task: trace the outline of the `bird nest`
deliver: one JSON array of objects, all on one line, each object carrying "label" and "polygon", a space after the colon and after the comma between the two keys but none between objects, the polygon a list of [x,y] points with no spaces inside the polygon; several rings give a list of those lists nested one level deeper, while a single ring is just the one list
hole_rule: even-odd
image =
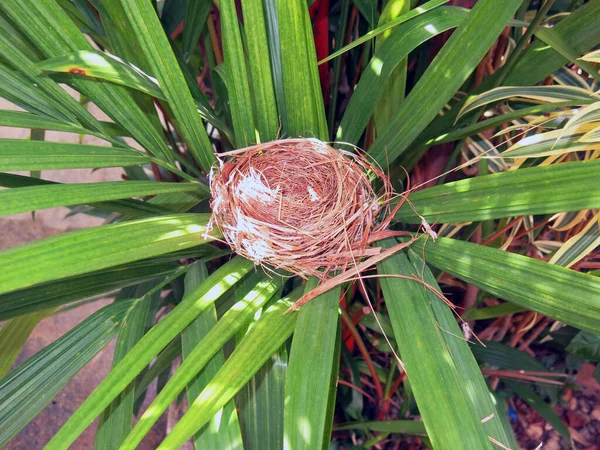
[{"label": "bird nest", "polygon": [[[286,139],[274,141],[223,154],[228,159],[212,170],[210,180],[213,213],[212,222],[219,228],[228,244],[239,254],[263,266],[274,269],[281,269],[304,277],[310,275],[324,279],[333,271],[345,271],[349,265],[356,265],[357,260],[380,253],[380,249],[372,249],[368,247],[387,226],[390,200],[392,195],[391,183],[382,171],[362,155],[336,149],[316,139]],[[382,187],[380,192],[374,192],[372,180],[378,178]]]}]

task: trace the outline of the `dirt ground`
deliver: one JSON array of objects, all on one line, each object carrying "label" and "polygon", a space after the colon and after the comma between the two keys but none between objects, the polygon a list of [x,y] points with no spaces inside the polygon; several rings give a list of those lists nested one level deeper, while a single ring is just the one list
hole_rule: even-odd
[{"label": "dirt ground", "polygon": [[[560,415],[564,423],[568,426],[572,441],[572,448],[579,450],[600,450],[600,385],[593,376],[594,366],[590,364],[584,364],[580,369],[575,384],[575,389],[565,389],[562,405],[554,407],[554,411]],[[523,402],[517,400],[513,402],[517,417],[514,427],[520,444],[523,449],[534,449],[539,443],[543,443],[543,450],[565,450],[569,448],[568,443],[532,409]]]}]

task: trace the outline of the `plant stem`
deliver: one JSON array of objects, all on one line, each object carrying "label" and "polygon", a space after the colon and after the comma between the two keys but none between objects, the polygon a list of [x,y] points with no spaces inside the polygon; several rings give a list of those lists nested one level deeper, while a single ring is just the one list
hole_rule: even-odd
[{"label": "plant stem", "polygon": [[342,310],[341,309],[342,319],[346,325],[353,336],[358,347],[372,376],[376,391],[379,399],[383,399],[383,391],[381,383],[378,377],[374,367],[373,362],[367,349],[357,329],[353,323],[352,320],[346,311]]}]

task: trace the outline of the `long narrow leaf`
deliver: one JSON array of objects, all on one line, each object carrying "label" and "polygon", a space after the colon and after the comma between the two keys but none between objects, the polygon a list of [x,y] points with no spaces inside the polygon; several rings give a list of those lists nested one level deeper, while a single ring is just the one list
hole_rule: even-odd
[{"label": "long narrow leaf", "polygon": [[[431,223],[455,223],[484,220],[504,217],[572,211],[600,207],[600,185],[596,182],[600,171],[600,161],[581,161],[519,170],[473,178],[450,183],[418,191],[408,196],[408,200],[419,214]],[[420,219],[408,204],[404,204],[395,218],[410,223],[420,223]]]},{"label": "long narrow leaf", "polygon": [[271,67],[264,7],[262,0],[246,0],[242,5],[248,50],[249,66],[252,82],[252,91],[256,112],[256,126],[262,142],[276,139],[279,125],[277,106],[275,98],[273,79],[271,71]]},{"label": "long narrow leaf", "polygon": [[[134,384],[132,383],[113,401],[100,417],[95,439],[95,448],[117,448],[122,442],[131,430],[135,396]],[[144,283],[136,288],[135,295],[136,301],[125,317],[117,339],[112,366],[115,367],[141,338],[145,330],[151,303],[154,297],[160,297],[160,291],[152,295],[146,296],[144,291],[151,287],[152,283]]]},{"label": "long narrow leaf", "polygon": [[600,246],[600,215],[595,215],[584,229],[564,243],[561,247],[552,257],[549,262],[555,264],[565,267],[570,267],[581,259],[592,252],[596,247]]},{"label": "long narrow leaf", "polygon": [[239,418],[242,431],[244,450],[282,450],[284,443],[284,419],[285,386],[288,364],[288,352],[285,343],[259,370],[252,378],[238,393],[235,398],[236,405],[239,409]]},{"label": "long narrow leaf", "polygon": [[[94,5],[97,10],[109,41],[109,46],[104,45],[101,47],[107,47],[113,54],[118,55],[130,64],[120,65],[121,69],[131,69],[137,72],[141,72],[138,66],[145,71],[144,75],[152,72],[143,53],[139,51],[139,46],[135,44],[137,40],[136,30],[125,20],[121,19],[127,16],[121,5],[116,2],[109,3],[105,2],[100,3],[96,1]],[[132,96],[136,102],[145,113],[151,126],[162,133],[163,127],[157,113],[154,99],[136,92],[131,92]],[[131,77],[125,76],[121,77],[117,76],[110,80],[119,84],[120,79],[127,80]],[[169,118],[173,119],[173,113],[165,103],[164,108]],[[174,153],[166,153],[166,158],[173,164],[175,155]],[[152,77],[151,81],[158,86],[157,80]],[[97,56],[108,57],[98,51]]]},{"label": "long narrow leaf", "polygon": [[418,17],[396,28],[378,49],[368,65],[358,84],[355,89],[337,132],[336,140],[344,142],[357,143],[373,114],[378,103],[382,98],[386,85],[396,66],[414,49],[419,45],[435,36],[459,25],[468,13],[465,9],[450,7],[441,7]]},{"label": "long narrow leaf", "polygon": [[[40,90],[39,96],[50,99],[53,107],[61,114],[75,123],[79,123],[83,126],[97,132],[102,131],[108,132],[106,126],[93,117],[91,113],[53,80],[46,76],[35,66],[38,56],[32,56],[33,52],[24,53],[11,39],[19,33],[11,27],[11,30],[4,33],[0,33],[0,53],[6,62],[11,65],[14,70],[18,71],[36,85]],[[3,18],[3,23],[6,23]]]},{"label": "long narrow leaf", "polygon": [[153,263],[145,261],[103,270],[85,275],[64,279],[59,281],[40,284],[31,288],[24,289],[5,294],[0,296],[0,322],[5,320],[34,311],[39,311],[112,291],[119,288],[139,283],[171,273],[177,269],[177,265],[170,263]]},{"label": "long narrow leaf", "polygon": [[[193,437],[195,447],[197,450],[215,448],[242,449],[242,436],[235,406],[232,400],[209,423]],[[183,361],[193,356],[193,350],[208,334],[217,322],[217,315],[214,303],[201,313],[181,334]],[[188,403],[192,404],[201,392],[222,366],[224,361],[224,356],[222,350],[217,352],[196,377],[188,383],[187,390]],[[185,292],[192,292],[209,275],[203,262],[198,262],[193,265],[188,272],[185,279]]]},{"label": "long narrow leaf", "polygon": [[[66,233],[0,252],[0,270],[3,274],[0,284],[0,294],[28,287],[45,282],[82,274],[199,245],[207,241],[206,227],[209,217],[204,214],[181,214],[108,225]],[[36,271],[31,270],[31,260],[36,260]]]},{"label": "long narrow leaf", "polygon": [[285,89],[283,77],[283,71],[278,18],[278,0],[264,0],[265,15],[267,34],[268,45],[270,53],[270,62],[273,81],[273,85],[277,107],[281,124],[284,125],[288,123],[285,99]]},{"label": "long narrow leaf", "polygon": [[582,60],[595,63],[599,63],[600,61],[600,50],[596,50],[588,53],[581,58]]},{"label": "long narrow leaf", "polygon": [[151,383],[172,366],[173,362],[181,355],[181,339],[175,339],[169,343],[157,356],[153,364],[139,377],[135,387],[136,397],[136,401],[139,401],[144,395]]},{"label": "long narrow leaf", "polygon": [[[571,13],[552,28],[555,33],[575,52],[582,54],[600,44],[600,29],[597,25],[597,18],[600,13],[600,0],[591,0]],[[569,61],[551,47],[543,42],[537,41],[529,45],[511,73],[503,84],[507,86],[529,86],[537,83],[563,66]],[[485,90],[488,84],[484,82],[481,87]],[[489,83],[494,83],[494,77],[490,77]]]},{"label": "long narrow leaf", "polygon": [[562,130],[555,130],[526,137],[510,147],[499,155],[503,158],[533,158],[545,156],[560,155],[572,152],[584,150],[593,150],[595,145],[581,142],[585,134],[585,130],[589,129],[589,125],[584,125],[566,133]]},{"label": "long narrow leaf", "polygon": [[223,52],[225,60],[225,72],[232,119],[238,147],[245,147],[256,141],[254,114],[251,98],[248,75],[235,4],[235,0],[220,0],[221,22],[223,33]]},{"label": "long narrow leaf", "polygon": [[547,371],[547,368],[533,357],[519,350],[499,342],[489,341],[484,341],[485,347],[477,344],[472,344],[471,348],[474,355],[481,364],[486,363],[501,369],[514,370],[536,371],[540,372]]},{"label": "long narrow leaf", "polygon": [[467,113],[486,105],[508,99],[514,99],[518,100],[522,99],[531,100],[542,102],[560,102],[564,101],[575,102],[579,102],[579,104],[589,104],[599,99],[591,95],[588,90],[579,87],[554,85],[552,86],[537,86],[525,87],[517,86],[499,87],[485,92],[485,93],[469,98],[459,113],[458,118]]},{"label": "long narrow leaf", "polygon": [[285,105],[287,123],[284,123],[284,131],[288,132],[291,137],[299,136],[314,137],[324,140],[328,139],[328,132],[318,72],[314,42],[307,4],[304,0],[278,0],[278,27],[281,50],[281,63],[283,74]]},{"label": "long narrow leaf", "polygon": [[[92,203],[89,205],[109,211],[130,215],[130,218],[136,218],[172,214],[177,210],[164,208],[156,205],[149,201],[144,201],[131,199],[123,200],[97,202]],[[37,178],[5,173],[0,172],[0,187],[17,188],[35,186],[60,185],[60,183],[44,180]],[[205,195],[199,194],[197,198],[201,199]],[[155,196],[150,200],[155,200]],[[169,195],[167,194],[158,194],[161,195]]]},{"label": "long narrow leaf", "polygon": [[[2,2],[0,7],[43,53],[49,58],[81,50],[92,50],[92,46],[77,27],[53,0],[42,0],[26,4],[18,0],[7,0]],[[147,112],[140,107],[126,88],[108,83],[101,83],[81,77],[74,77],[71,81],[75,88],[96,104],[118,124],[129,132],[143,147],[156,156],[168,160],[170,156],[170,151],[167,147],[164,137],[148,118]]]},{"label": "long narrow leaf", "polygon": [[[531,86],[543,80],[557,71],[569,61],[548,46],[538,40],[528,46],[507,78],[502,84],[506,86]],[[591,0],[560,20],[552,29],[575,51],[582,53],[592,48],[600,43],[600,29],[597,25],[595,18],[600,14],[600,0]],[[434,135],[448,130],[452,125],[460,108],[452,108],[449,112],[436,118],[426,132],[426,140],[432,137],[428,131],[433,129]],[[479,94],[498,86],[498,77],[503,76],[501,71],[497,71],[495,74],[485,79],[474,91]],[[579,80],[580,87],[588,87]]]},{"label": "long narrow leaf", "polygon": [[34,81],[28,79],[17,72],[0,63],[0,93],[2,97],[21,108],[27,111],[57,120],[69,123],[68,112],[64,111],[54,103],[52,97],[47,94],[37,87]]},{"label": "long narrow leaf", "polygon": [[[408,60],[405,56],[393,71],[388,82],[383,95],[374,111],[375,131],[382,130],[386,128],[390,119],[394,116],[405,97],[406,93],[407,70],[408,66]],[[396,18],[401,15],[410,11],[411,7],[411,0],[392,0],[387,3],[383,9],[380,18],[379,23],[384,24]],[[389,38],[391,31],[389,30],[376,38],[375,47],[378,50],[384,42]]]},{"label": "long narrow leaf", "polygon": [[[595,277],[523,256],[483,246],[448,238],[440,238],[435,242],[429,242],[424,245],[426,260],[433,265],[492,294],[533,311],[546,315],[581,329],[596,333],[600,333],[600,280]],[[415,244],[417,248],[423,249],[423,245],[420,241]]]},{"label": "long narrow leaf", "polygon": [[559,102],[557,103],[543,104],[519,109],[503,114],[469,125],[454,130],[447,133],[442,133],[437,137],[429,140],[423,144],[423,147],[450,142],[472,136],[489,129],[494,128],[504,123],[508,123],[516,119],[519,119],[529,115],[536,115],[542,113],[548,113],[561,107],[576,106],[580,105],[580,102]]},{"label": "long narrow leaf", "polygon": [[204,199],[202,197],[188,192],[180,192],[178,193],[160,194],[147,201],[154,206],[167,208],[171,210],[184,212],[190,210]]},{"label": "long narrow leaf", "polygon": [[[394,278],[394,274],[419,278],[422,268],[426,274],[426,283],[436,283],[426,266],[414,266],[404,254],[397,254],[378,264],[378,272],[385,275],[380,281],[403,362],[429,437],[436,449],[473,448],[493,448],[488,435],[500,442],[507,442],[503,428],[496,418],[484,424],[480,420],[496,412],[487,387],[479,369],[465,341],[461,339],[461,332],[450,310],[433,294],[415,281],[401,278]],[[395,244],[394,240],[381,242],[388,248]]]},{"label": "long narrow leaf", "polygon": [[127,355],[112,371],[63,426],[47,445],[47,449],[66,449],[87,427],[135,378],[159,352],[163,349],[190,323],[211,304],[244,276],[253,267],[252,263],[241,258],[236,258],[222,266],[194,291],[185,297],[181,303],[147,333],[131,350]]},{"label": "long narrow leaf", "polygon": [[[243,299],[230,308],[207,334],[201,342],[197,344],[161,391],[148,409],[140,419],[122,446],[120,450],[134,450],[141,441],[144,436],[151,428],[177,396],[223,346],[230,339],[234,336],[237,331],[250,322],[253,316],[272,296],[277,290],[277,286],[269,281],[262,281],[257,284]],[[295,299],[299,296],[290,296],[290,300]]]},{"label": "long narrow leaf", "polygon": [[[26,112],[7,110],[0,110],[0,126],[20,128],[37,128],[47,130],[60,131],[81,134],[92,134],[102,138],[102,134],[89,130],[78,125],[69,124],[58,120]],[[111,122],[100,122],[104,130],[112,136],[126,136],[128,133],[121,129]]]},{"label": "long narrow leaf", "polygon": [[204,170],[208,172],[215,160],[212,147],[201,119],[196,110],[192,97],[168,40],[161,26],[155,11],[150,2],[132,2],[121,0],[108,0],[103,3],[108,9],[111,4],[117,3],[122,7],[126,17],[112,17],[113,20],[126,20],[129,25],[135,33],[137,43],[152,71],[158,80],[160,86],[165,95],[174,114],[174,119],[183,138],[197,161]]},{"label": "long narrow leaf", "polygon": [[150,157],[139,152],[132,150],[115,148],[53,142],[41,142],[21,140],[1,139],[0,144],[0,171],[37,170],[116,167],[145,164],[151,161]]},{"label": "long narrow leaf", "polygon": [[580,54],[574,50],[562,39],[561,35],[553,30],[552,28],[540,27],[535,32],[536,36],[550,46],[564,57],[568,58],[572,63],[576,64],[598,82],[600,82],[600,75],[597,70],[589,63],[583,59],[580,59]]},{"label": "long narrow leaf", "polygon": [[[98,51],[83,50],[46,60],[36,66],[43,70],[80,75],[97,78],[126,86],[153,97],[163,100],[167,99],[157,80],[133,65],[111,55]],[[198,114],[218,128],[226,130],[222,121],[215,116],[210,106],[203,104],[201,95],[194,98]],[[105,131],[110,132],[110,127]]]},{"label": "long narrow leaf", "polygon": [[[302,307],[299,313],[290,353],[290,358],[286,388],[286,400],[284,412],[284,435],[285,447],[290,449],[303,448],[325,449],[330,440],[331,424],[327,416],[329,395],[335,396],[335,390],[330,389],[331,383],[335,383],[334,369],[337,365],[335,348],[338,336],[339,318],[338,307],[340,291],[339,287],[323,294]],[[306,292],[316,287],[318,282],[312,278],[306,285]]]},{"label": "long narrow leaf", "polygon": [[369,151],[374,158],[382,165],[397,158],[417,137],[452,97],[479,63],[521,3],[521,0],[507,0],[500,3],[493,0],[480,0],[475,5],[467,17],[455,31],[407,97],[388,127],[375,141]]},{"label": "long narrow leaf", "polygon": [[62,206],[67,206],[79,204],[86,204],[133,197],[139,197],[164,193],[183,192],[206,192],[206,187],[199,183],[163,183],[139,181],[130,181],[126,182],[111,182],[76,184],[59,184],[24,187],[5,190],[0,191],[0,216],[4,216]]},{"label": "long narrow leaf", "polygon": [[381,421],[359,422],[343,423],[335,426],[334,430],[338,431],[347,430],[355,430],[373,431],[385,433],[411,434],[418,435],[426,435],[426,429],[422,422],[414,420],[390,420],[388,421]]},{"label": "long narrow leaf", "polygon": [[505,430],[508,440],[505,445],[511,449],[517,449],[519,448],[517,440],[514,432],[509,413],[508,406],[508,400],[498,393],[492,392],[494,402],[498,411],[499,419],[503,426]]},{"label": "long narrow leaf", "polygon": [[121,301],[112,304],[95,313],[63,336],[24,362],[0,382],[0,408],[2,412],[0,423],[0,446],[4,446],[39,413],[78,371],[109,342],[114,338],[123,319],[132,305],[132,301]]},{"label": "long narrow leaf", "polygon": [[188,0],[186,4],[182,44],[182,55],[185,62],[189,62],[193,54],[195,48],[198,44],[198,40],[201,34],[211,7],[210,2],[199,0]]},{"label": "long narrow leaf", "polygon": [[283,343],[292,334],[298,314],[282,314],[292,305],[285,301],[280,301],[265,311],[261,318],[253,327],[219,371],[188,410],[184,416],[168,435],[158,448],[163,450],[173,448],[178,448],[198,430],[206,424],[217,411],[230,401],[252,376]]},{"label": "long narrow leaf", "polygon": [[115,57],[99,51],[93,51],[83,50],[77,52],[64,55],[49,59],[37,64],[38,68],[45,71],[68,73],[103,79],[127,86],[135,89],[157,98],[163,99],[164,95],[156,80],[151,77],[140,70]]},{"label": "long narrow leaf", "polygon": [[12,319],[0,328],[0,377],[3,378],[8,373],[34,328],[40,321],[51,313],[53,309],[47,309],[27,314],[23,316]]},{"label": "long narrow leaf", "polygon": [[449,1],[447,0],[431,0],[416,8],[395,18],[360,37],[338,51],[333,53],[318,63],[321,64],[339,56],[344,53],[395,27],[416,17],[440,6]]}]

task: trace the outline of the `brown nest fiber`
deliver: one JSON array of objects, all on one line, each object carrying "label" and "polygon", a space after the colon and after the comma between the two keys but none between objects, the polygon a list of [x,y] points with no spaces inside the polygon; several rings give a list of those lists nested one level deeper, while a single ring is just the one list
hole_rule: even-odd
[{"label": "brown nest fiber", "polygon": [[[259,264],[305,276],[310,275],[324,279],[331,271],[346,270],[349,264],[355,264],[358,259],[380,253],[380,249],[369,249],[368,244],[373,241],[374,234],[385,228],[388,220],[381,220],[391,197],[390,183],[384,173],[368,161],[364,156],[336,149],[316,139],[285,139],[257,145],[225,154],[227,161],[214,168],[211,175],[213,221],[221,231],[228,244],[239,254]],[[380,195],[373,190],[369,177],[381,178],[383,187]]]}]

